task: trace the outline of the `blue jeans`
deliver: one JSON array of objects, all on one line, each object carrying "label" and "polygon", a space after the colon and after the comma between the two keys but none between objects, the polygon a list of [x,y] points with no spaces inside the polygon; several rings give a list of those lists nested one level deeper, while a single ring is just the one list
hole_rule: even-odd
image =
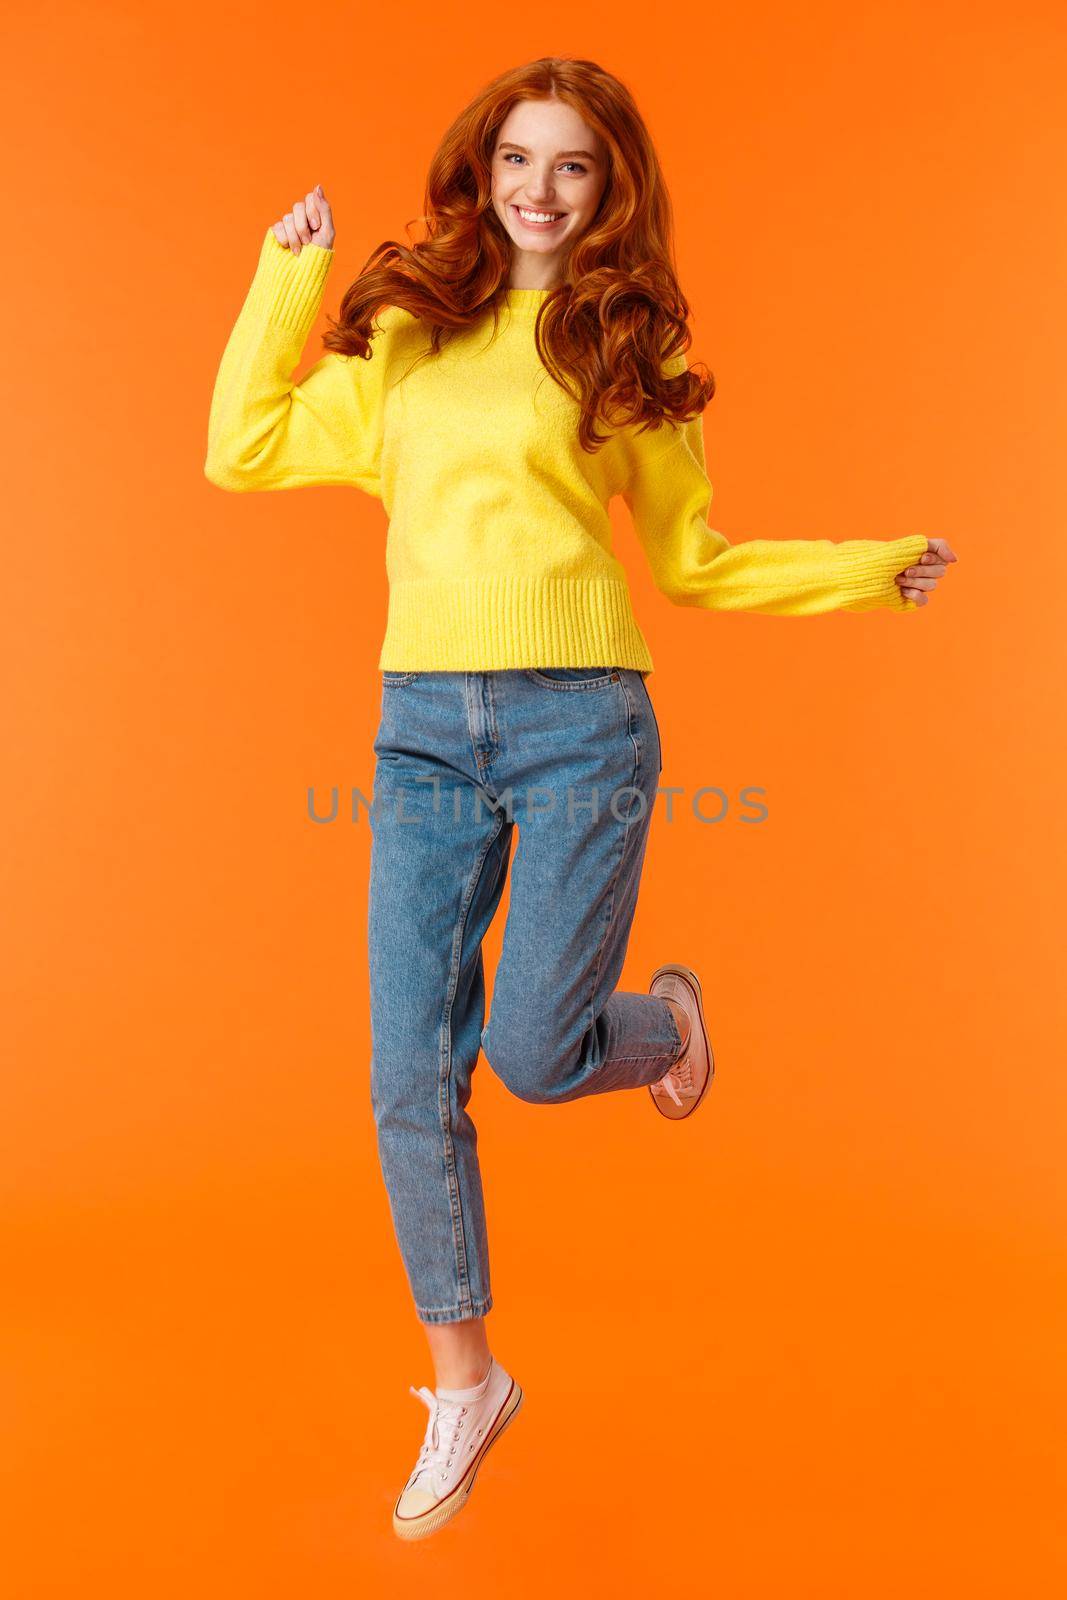
[{"label": "blue jeans", "polygon": [[[680,1033],[665,999],[616,991],[628,944],[662,759],[655,713],[641,671],[606,667],[384,672],[375,765],[368,905],[369,980],[372,1039],[371,1096],[379,1154],[396,1234],[418,1315],[425,1322],[450,1322],[482,1315],[492,1307],[486,1222],[474,1124],[467,1110],[479,1048],[506,1086],[525,1101],[550,1105],[597,1093],[644,1086],[662,1077],[681,1051]],[[482,944],[504,887],[516,824],[520,834],[511,871],[510,901],[487,1027]]]}]

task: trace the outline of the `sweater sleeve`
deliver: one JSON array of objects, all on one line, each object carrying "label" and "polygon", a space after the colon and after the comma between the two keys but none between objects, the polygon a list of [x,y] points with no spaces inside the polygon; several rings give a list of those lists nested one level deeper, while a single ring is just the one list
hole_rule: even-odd
[{"label": "sweater sleeve", "polygon": [[864,611],[883,607],[902,612],[920,609],[915,601],[905,598],[893,578],[927,550],[927,537],[916,534],[892,540],[752,540],[733,544],[706,523],[713,491],[705,470],[703,414],[688,423],[672,429],[673,439],[664,447],[657,432],[637,437],[630,449],[637,458],[622,491],[658,587],[676,604],[714,610],[748,611],[774,615],[811,615],[833,610]]},{"label": "sweater sleeve", "polygon": [[242,492],[338,483],[351,484],[379,497],[384,358],[375,338],[369,359],[327,351],[297,385],[291,379],[319,310],[334,251],[312,243],[295,256],[267,229],[253,281],[220,361],[210,407],[205,476],[221,489]]}]

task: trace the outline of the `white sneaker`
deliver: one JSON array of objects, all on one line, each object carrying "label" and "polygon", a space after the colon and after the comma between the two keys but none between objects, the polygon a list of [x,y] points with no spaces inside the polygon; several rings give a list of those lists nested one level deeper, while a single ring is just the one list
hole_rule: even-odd
[{"label": "white sneaker", "polygon": [[714,1076],[714,1057],[705,1022],[700,981],[693,970],[683,965],[670,963],[659,967],[653,975],[650,985],[650,993],[681,1005],[689,1022],[683,1037],[683,1053],[662,1078],[648,1087],[652,1100],[661,1114],[674,1121],[689,1117],[702,1102]]},{"label": "white sneaker", "polygon": [[418,1539],[433,1533],[462,1509],[471,1491],[480,1462],[518,1410],[524,1396],[519,1386],[493,1357],[484,1393],[479,1399],[461,1401],[440,1396],[428,1387],[409,1386],[410,1392],[425,1403],[430,1413],[418,1460],[393,1509],[393,1529],[401,1539]]}]

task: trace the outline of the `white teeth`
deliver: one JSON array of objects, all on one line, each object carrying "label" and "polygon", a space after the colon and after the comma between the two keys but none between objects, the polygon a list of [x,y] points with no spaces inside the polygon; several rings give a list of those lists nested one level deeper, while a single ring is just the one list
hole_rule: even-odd
[{"label": "white teeth", "polygon": [[519,214],[526,220],[536,222],[548,221],[555,220],[564,214],[561,213],[545,213],[528,211],[518,206]]}]

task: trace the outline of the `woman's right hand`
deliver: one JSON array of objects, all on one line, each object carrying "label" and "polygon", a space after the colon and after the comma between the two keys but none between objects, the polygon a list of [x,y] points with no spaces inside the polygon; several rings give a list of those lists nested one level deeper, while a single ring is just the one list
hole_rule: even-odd
[{"label": "woman's right hand", "polygon": [[320,183],[301,200],[296,201],[291,212],[287,212],[281,220],[271,225],[278,242],[298,256],[304,244],[314,244],[327,249],[332,249],[335,234],[331,210]]}]

